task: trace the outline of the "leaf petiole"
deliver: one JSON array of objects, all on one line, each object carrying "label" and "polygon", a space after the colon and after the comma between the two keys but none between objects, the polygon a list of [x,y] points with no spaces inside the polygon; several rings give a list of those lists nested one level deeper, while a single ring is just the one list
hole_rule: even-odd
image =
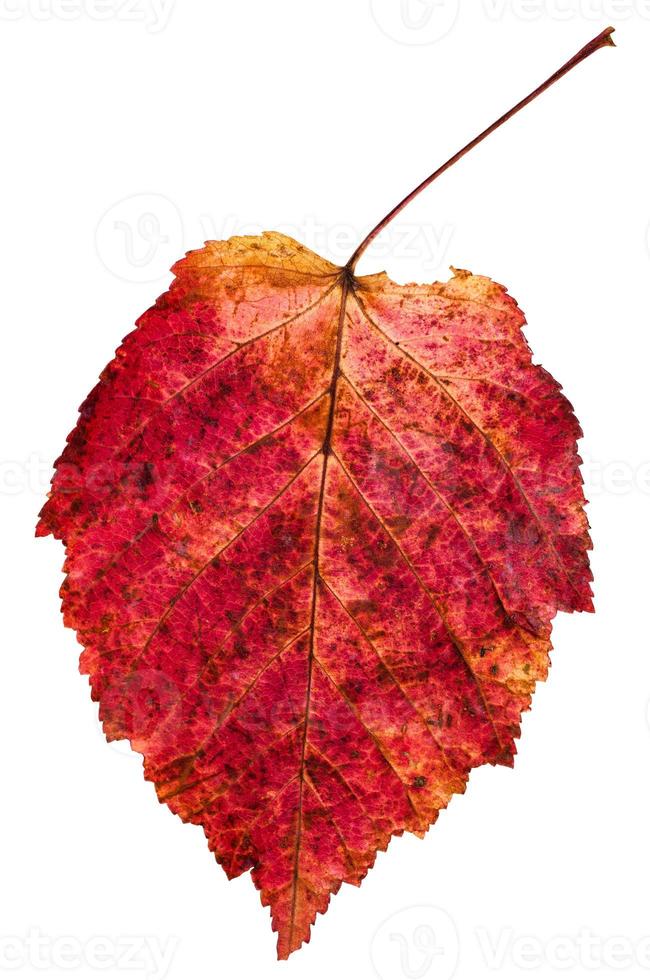
[{"label": "leaf petiole", "polygon": [[351,276],[354,272],[357,262],[372,242],[401,211],[435,180],[511,118],[554,84],[562,77],[602,47],[615,45],[612,36],[614,28],[608,27],[595,37],[543,83],[455,154],[423,181],[400,202],[375,226],[361,243],[349,260],[345,268]]}]

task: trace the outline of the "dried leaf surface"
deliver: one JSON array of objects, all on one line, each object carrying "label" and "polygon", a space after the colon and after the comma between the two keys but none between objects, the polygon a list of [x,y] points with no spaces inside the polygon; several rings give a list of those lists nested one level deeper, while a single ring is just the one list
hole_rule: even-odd
[{"label": "dried leaf surface", "polygon": [[249,870],[278,931],[278,956],[285,958],[309,938],[311,925],[343,881],[358,885],[393,834],[425,832],[454,793],[463,792],[471,768],[486,763],[512,764],[520,722],[536,683],[547,675],[551,620],[557,610],[591,610],[587,525],[576,451],[580,428],[556,381],[531,361],[519,308],[500,285],[460,270],[445,284],[399,286],[383,274],[357,279],[280,234],[209,243],[177,264],[173,286],[139,321],[86,401],[62,456],[38,530],[62,538],[67,550],[63,613],[85,649],[82,658],[108,739],[130,738],[162,800],[184,820],[203,825],[210,847],[230,877]]}]

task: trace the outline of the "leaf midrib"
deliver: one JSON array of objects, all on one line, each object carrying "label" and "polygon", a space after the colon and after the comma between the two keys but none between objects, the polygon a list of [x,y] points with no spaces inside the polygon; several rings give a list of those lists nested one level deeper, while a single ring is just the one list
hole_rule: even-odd
[{"label": "leaf midrib", "polygon": [[315,529],[310,627],[310,636],[303,736],[299,772],[299,795],[291,889],[291,905],[288,944],[292,949],[295,926],[301,845],[302,839],[306,756],[311,703],[311,696],[315,655],[315,631],[318,590],[320,579],[320,545],[328,465],[331,452],[331,441],[334,423],[338,385],[341,374],[340,363],[347,302],[353,278],[347,269],[343,269],[339,280],[341,288],[341,296],[334,357],[329,391],[330,403],[325,433],[321,450],[323,459]]}]

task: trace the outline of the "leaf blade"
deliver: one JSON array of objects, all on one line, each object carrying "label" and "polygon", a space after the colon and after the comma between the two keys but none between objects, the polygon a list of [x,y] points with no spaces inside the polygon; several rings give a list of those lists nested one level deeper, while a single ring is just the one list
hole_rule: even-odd
[{"label": "leaf blade", "polygon": [[[61,459],[38,530],[63,538],[67,549],[64,614],[85,648],[80,668],[88,674],[108,738],[126,738],[145,756],[145,774],[174,813],[203,827],[212,850],[230,878],[249,869],[278,931],[278,955],[284,958],[309,938],[311,925],[343,881],[358,885],[394,833],[424,833],[455,792],[463,792],[471,768],[486,762],[512,764],[520,716],[547,670],[551,620],[557,609],[589,609],[588,536],[575,443],[580,429],[556,382],[533,364],[522,332],[523,316],[502,287],[461,271],[447,284],[399,287],[383,275],[356,279],[282,235],[210,243],[177,264],[174,285],[138,323],[89,397]],[[540,478],[542,459],[551,475],[551,486]]]}]

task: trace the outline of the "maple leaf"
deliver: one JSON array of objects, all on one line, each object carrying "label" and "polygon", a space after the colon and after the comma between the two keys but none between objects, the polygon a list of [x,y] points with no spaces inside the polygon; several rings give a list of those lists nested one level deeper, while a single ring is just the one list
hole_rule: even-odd
[{"label": "maple leaf", "polygon": [[[576,445],[581,430],[557,383],[531,359],[520,310],[501,285],[458,269],[448,283],[400,286],[383,274],[359,277],[353,272],[359,255],[401,204],[371,234],[343,269],[278,233],[209,243],[177,264],[171,288],[140,319],[87,399],[60,460],[38,529],[66,542],[63,614],[85,648],[81,658],[108,739],[130,739],[161,799],[184,820],[202,825],[213,853],[231,878],[249,870],[272,914],[281,958],[300,946],[342,882],[358,885],[393,834],[424,834],[478,764],[512,764],[521,716],[549,665],[551,621],[557,610],[591,610],[588,531]],[[589,52],[609,42],[609,30],[592,42]]]}]

